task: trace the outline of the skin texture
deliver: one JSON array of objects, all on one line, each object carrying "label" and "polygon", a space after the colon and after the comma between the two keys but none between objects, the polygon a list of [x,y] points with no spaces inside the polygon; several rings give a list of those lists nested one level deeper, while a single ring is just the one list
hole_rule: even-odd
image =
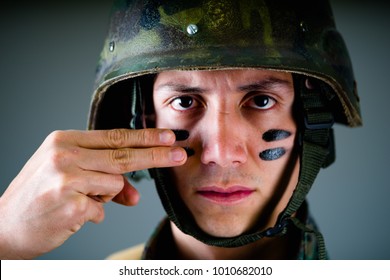
[{"label": "skin texture", "polygon": [[[170,168],[175,180],[175,186],[182,199],[193,215],[198,225],[206,232],[212,235],[222,237],[233,237],[252,229],[264,229],[274,225],[277,216],[285,207],[297,182],[299,166],[297,153],[294,148],[296,129],[293,113],[294,94],[291,74],[264,70],[225,70],[221,71],[174,71],[160,73],[156,79],[153,93],[156,117],[156,126],[160,128],[175,128],[189,131],[189,138],[179,145],[190,147],[194,152],[184,165]],[[182,233],[172,223],[174,235],[181,249],[181,253],[189,258],[225,258],[229,255],[237,257],[239,255],[249,257],[254,248],[270,246],[268,241],[261,241],[251,247],[232,249],[209,247]],[[260,152],[277,148],[284,150],[277,157],[266,160],[260,158]],[[270,130],[286,130],[285,136],[267,141],[262,138],[265,133],[269,139]]]},{"label": "skin texture", "polygon": [[50,134],[12,182],[0,199],[0,259],[31,259],[52,250],[61,245],[87,222],[100,223],[104,218],[104,204],[111,201],[130,206],[138,204],[139,195],[137,191],[121,174],[152,167],[167,167],[183,164],[187,157],[184,149],[172,146],[175,141],[175,134],[170,130],[146,129],[144,130],[75,131],[56,131]]}]

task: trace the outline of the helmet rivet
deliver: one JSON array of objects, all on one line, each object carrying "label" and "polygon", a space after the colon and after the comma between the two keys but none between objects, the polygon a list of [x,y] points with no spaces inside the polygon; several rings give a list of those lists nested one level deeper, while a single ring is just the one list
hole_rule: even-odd
[{"label": "helmet rivet", "polygon": [[306,23],[303,21],[300,22],[300,27],[302,32],[308,32],[308,28]]},{"label": "helmet rivet", "polygon": [[194,34],[198,33],[199,30],[197,25],[193,24],[189,24],[186,29],[186,30],[189,35],[196,35]]},{"label": "helmet rivet", "polygon": [[112,41],[109,43],[109,51],[112,52],[115,50],[115,43],[116,42]]}]

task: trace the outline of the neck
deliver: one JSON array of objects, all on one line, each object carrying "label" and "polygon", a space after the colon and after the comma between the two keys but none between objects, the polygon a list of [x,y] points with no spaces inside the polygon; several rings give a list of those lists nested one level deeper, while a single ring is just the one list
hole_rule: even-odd
[{"label": "neck", "polygon": [[171,222],[173,238],[176,245],[178,258],[181,259],[200,259],[204,260],[209,259],[213,260],[230,259],[290,259],[295,258],[298,251],[299,241],[299,234],[293,231],[289,234],[280,237],[266,238],[261,239],[253,243],[244,246],[233,248],[227,248],[211,246],[207,245],[184,233],[180,230]]}]

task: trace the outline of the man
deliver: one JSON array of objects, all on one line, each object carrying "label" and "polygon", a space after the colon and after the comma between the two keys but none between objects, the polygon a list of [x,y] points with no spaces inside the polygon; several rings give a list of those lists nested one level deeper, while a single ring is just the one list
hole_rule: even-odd
[{"label": "man", "polygon": [[332,132],[331,127],[334,121],[354,126],[361,124],[356,87],[349,58],[341,37],[335,28],[329,4],[325,1],[313,4],[309,1],[211,1],[132,1],[117,1],[114,6],[109,32],[97,71],[96,89],[91,109],[89,131],[56,131],[49,136],[11,184],[0,200],[0,249],[2,258],[32,258],[58,247],[88,221],[99,222],[104,218],[103,204],[112,200],[127,205],[135,205],[138,201],[137,191],[121,174],[138,177],[135,171],[150,169],[169,220],[164,220],[146,246],[118,254],[113,257],[157,259],[171,258],[204,259],[244,258],[300,259],[327,258],[323,241],[310,216],[304,199],[320,168],[333,162]]}]

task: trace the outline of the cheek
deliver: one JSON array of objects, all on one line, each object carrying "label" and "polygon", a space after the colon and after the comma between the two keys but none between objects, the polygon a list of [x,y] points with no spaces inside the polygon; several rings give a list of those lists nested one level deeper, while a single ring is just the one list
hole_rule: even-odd
[{"label": "cheek", "polygon": [[164,128],[176,130],[184,130],[191,131],[191,128],[195,126],[196,125],[195,118],[189,118],[185,116],[181,116],[176,113],[176,114],[165,108],[165,109],[155,113],[155,127],[158,128]]},{"label": "cheek", "polygon": [[155,127],[158,128],[170,128],[175,129],[179,128],[175,126],[171,127],[175,119],[176,122],[176,119],[171,116],[171,111],[170,113],[169,107],[165,106],[163,101],[158,98],[157,99],[154,95],[154,109]]},{"label": "cheek", "polygon": [[163,117],[161,112],[156,111],[155,114],[155,127],[158,128],[165,128],[169,127],[169,118]]}]

